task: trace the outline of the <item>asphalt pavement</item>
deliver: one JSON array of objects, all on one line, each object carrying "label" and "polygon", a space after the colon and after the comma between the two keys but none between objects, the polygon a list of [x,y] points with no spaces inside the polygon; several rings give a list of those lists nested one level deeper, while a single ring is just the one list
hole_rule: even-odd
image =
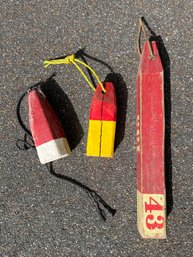
[{"label": "asphalt pavement", "polygon": [[[144,0],[139,1],[73,0],[41,0],[25,1],[1,0],[0,22],[1,26],[1,79],[0,83],[1,159],[1,201],[1,237],[0,256],[5,257],[151,257],[193,257],[193,218],[192,203],[193,199],[192,144],[193,140],[192,121],[193,50],[192,40],[193,36],[193,1],[189,0]],[[136,222],[136,170],[135,145],[136,117],[135,112],[136,88],[136,77],[139,61],[139,57],[136,48],[139,19],[143,15],[152,30],[161,37],[167,54],[164,58],[166,75],[165,80],[166,126],[166,169],[168,201],[167,239],[163,240],[142,239],[137,231]],[[46,80],[55,72],[56,74],[43,89],[62,121],[73,153],[68,157],[54,162],[54,168],[56,172],[70,176],[84,183],[96,191],[109,204],[118,211],[115,216],[108,215],[107,222],[103,221],[98,212],[96,207],[85,192],[77,187],[52,176],[44,165],[40,164],[36,154],[32,148],[25,151],[19,150],[16,146],[16,140],[23,138],[23,133],[17,122],[15,110],[18,98],[28,85]],[[103,81],[113,68],[116,76],[119,111],[115,154],[114,159],[90,158],[85,155],[88,126],[89,109],[93,92],[73,66],[50,66],[46,70],[43,66],[43,60],[73,53],[82,48],[89,55],[105,62],[111,67],[92,60],[87,59]],[[21,112],[24,122],[28,125],[27,102],[26,97],[22,104]]]}]

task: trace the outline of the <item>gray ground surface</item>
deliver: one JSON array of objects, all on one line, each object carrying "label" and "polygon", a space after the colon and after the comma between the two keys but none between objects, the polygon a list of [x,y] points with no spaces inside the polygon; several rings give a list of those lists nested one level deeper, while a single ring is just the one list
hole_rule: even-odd
[{"label": "gray ground surface", "polygon": [[[1,1],[1,48],[2,52],[1,81],[1,187],[1,241],[0,256],[5,257],[64,257],[112,257],[134,257],[151,256],[188,257],[193,256],[192,241],[193,224],[192,211],[192,183],[193,185],[191,158],[192,152],[192,133],[191,126],[192,104],[193,63],[192,28],[193,2],[189,0],[147,1],[105,1],[78,0],[55,1]],[[173,208],[168,218],[166,240],[144,240],[140,238],[136,226],[136,181],[135,158],[135,82],[139,59],[136,50],[136,36],[138,28],[138,20],[139,16],[144,16],[153,30],[161,36],[170,57],[171,100],[171,150],[172,164],[169,159],[170,143],[167,142],[168,160],[168,182],[170,187],[172,182],[173,204]],[[71,156],[56,162],[54,166],[56,171],[67,174],[84,182],[101,194],[104,199],[118,210],[114,218],[109,216],[107,222],[103,222],[86,193],[76,187],[52,177],[41,164],[32,150],[21,151],[16,148],[15,141],[23,135],[16,121],[15,113],[16,101],[27,85],[47,78],[56,70],[55,87],[51,85],[47,93],[58,109],[60,116],[65,116],[67,127],[71,127],[71,144],[75,146]],[[124,111],[126,107],[125,99],[128,95],[125,128],[125,134],[117,149],[113,160],[86,158],[85,153],[90,102],[93,93],[73,66],[65,66],[44,68],[42,63],[44,59],[74,52],[83,47],[91,55],[107,62],[124,80],[119,98],[122,105],[120,128],[124,126]],[[169,76],[167,83],[167,113],[168,141],[170,137],[170,109]],[[90,61],[103,80],[109,71],[98,63]],[[27,111],[26,100],[22,107],[22,114],[24,118]]]}]

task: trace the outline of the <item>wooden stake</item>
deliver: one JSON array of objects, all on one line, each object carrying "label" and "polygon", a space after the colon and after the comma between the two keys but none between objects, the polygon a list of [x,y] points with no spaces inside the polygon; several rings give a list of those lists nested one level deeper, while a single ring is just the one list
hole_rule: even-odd
[{"label": "wooden stake", "polygon": [[137,224],[139,232],[143,238],[153,238],[162,239],[166,238],[166,203],[165,180],[164,157],[164,134],[165,130],[164,113],[164,86],[163,69],[162,65],[156,44],[156,42],[152,42],[151,45],[154,56],[152,59],[148,42],[147,40],[144,45],[143,51],[140,57],[140,63],[137,78],[137,131],[136,135],[137,141]]}]

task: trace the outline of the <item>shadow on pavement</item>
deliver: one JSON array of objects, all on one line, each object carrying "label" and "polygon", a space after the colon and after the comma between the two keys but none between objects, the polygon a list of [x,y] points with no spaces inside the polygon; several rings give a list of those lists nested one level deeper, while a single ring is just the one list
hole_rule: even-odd
[{"label": "shadow on pavement", "polygon": [[78,145],[84,134],[83,130],[71,101],[56,81],[53,76],[49,78],[51,79],[46,80],[45,82],[41,88],[46,97],[59,118],[60,121],[64,129],[70,148],[72,151]]}]

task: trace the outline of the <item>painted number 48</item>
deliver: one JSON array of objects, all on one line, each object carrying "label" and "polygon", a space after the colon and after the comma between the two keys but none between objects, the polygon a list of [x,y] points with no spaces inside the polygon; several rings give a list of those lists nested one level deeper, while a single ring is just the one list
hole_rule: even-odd
[{"label": "painted number 48", "polygon": [[159,229],[163,228],[164,224],[164,217],[160,215],[152,214],[154,212],[157,211],[159,212],[163,210],[163,206],[160,205],[156,200],[151,197],[149,199],[149,203],[145,202],[145,212],[150,212],[151,214],[148,214],[146,218],[146,227],[151,230],[155,229],[155,228]]}]

